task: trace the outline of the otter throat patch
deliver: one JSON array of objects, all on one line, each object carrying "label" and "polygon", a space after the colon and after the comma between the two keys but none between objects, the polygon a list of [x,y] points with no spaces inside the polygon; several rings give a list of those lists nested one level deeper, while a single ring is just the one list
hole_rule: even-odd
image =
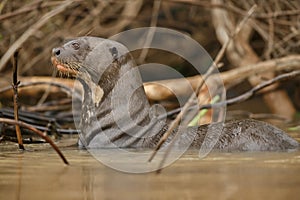
[{"label": "otter throat patch", "polygon": [[102,99],[104,95],[104,92],[102,88],[98,85],[93,82],[90,75],[87,73],[83,73],[81,77],[85,82],[87,84],[91,91],[91,95],[92,101],[97,108],[99,106]]},{"label": "otter throat patch", "polygon": [[91,85],[90,85],[92,93],[92,99],[94,104],[98,107],[101,101],[104,94],[104,92],[102,88],[98,85],[94,84],[96,83],[91,82]]}]

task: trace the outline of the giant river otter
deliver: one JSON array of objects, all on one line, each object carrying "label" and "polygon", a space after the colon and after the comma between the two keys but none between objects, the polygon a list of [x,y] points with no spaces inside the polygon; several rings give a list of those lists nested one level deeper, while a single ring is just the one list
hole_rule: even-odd
[{"label": "giant river otter", "polygon": [[[53,49],[51,61],[60,72],[77,77],[84,89],[83,102],[82,102],[80,127],[82,136],[80,144],[88,148],[106,148],[110,147],[133,148],[153,148],[167,129],[168,125],[165,121],[155,120],[155,117],[151,116],[151,109],[145,94],[140,75],[131,56],[126,47],[117,42],[95,37],[80,37]],[[244,120],[236,120],[220,124],[186,128],[181,135],[178,145],[183,145],[187,143],[192,147],[200,147],[208,133],[208,128],[212,131],[222,130],[211,148],[227,151],[237,150],[246,151],[281,150],[299,148],[299,143],[281,130],[269,124],[251,119]],[[215,137],[213,133],[211,137]]]}]

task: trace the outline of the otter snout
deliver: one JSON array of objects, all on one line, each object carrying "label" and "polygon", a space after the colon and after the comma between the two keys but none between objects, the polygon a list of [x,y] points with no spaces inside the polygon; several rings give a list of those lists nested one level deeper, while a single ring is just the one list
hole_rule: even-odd
[{"label": "otter snout", "polygon": [[76,61],[76,56],[73,55],[75,54],[72,49],[68,48],[68,46],[60,46],[62,47],[57,47],[52,49],[52,52],[51,61],[54,67],[60,72],[67,75],[68,76],[76,76],[78,72],[79,68],[80,64],[79,66],[77,59]]},{"label": "otter snout", "polygon": [[52,51],[52,56],[59,56],[61,53],[61,48],[53,48]]}]

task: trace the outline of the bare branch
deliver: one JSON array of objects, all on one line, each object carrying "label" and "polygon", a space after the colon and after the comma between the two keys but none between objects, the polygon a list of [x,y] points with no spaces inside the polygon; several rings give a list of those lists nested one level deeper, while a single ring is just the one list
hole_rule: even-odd
[{"label": "bare branch", "polygon": [[46,23],[48,22],[48,20],[61,12],[62,12],[70,5],[75,1],[72,0],[67,0],[59,6],[57,7],[53,10],[47,13],[37,22],[33,25],[25,32],[23,34],[18,40],[14,42],[2,57],[0,61],[0,71],[2,70],[9,59],[20,46],[31,36],[40,28]]},{"label": "bare branch", "polygon": [[63,161],[64,163],[68,165],[69,163],[62,153],[52,140],[42,132],[28,124],[21,121],[18,121],[10,119],[4,118],[0,118],[0,122],[3,123],[5,123],[13,125],[18,125],[22,127],[26,128],[36,133],[37,134],[52,146],[53,148],[59,155]]},{"label": "bare branch", "polygon": [[[14,95],[13,94],[14,110],[14,118],[17,122],[19,118],[18,111],[18,86],[20,82],[18,80],[18,52],[17,50],[14,54],[13,61],[13,82],[12,86]],[[17,138],[18,141],[19,149],[25,150],[22,139],[22,136],[20,126],[17,124],[15,125]]]}]

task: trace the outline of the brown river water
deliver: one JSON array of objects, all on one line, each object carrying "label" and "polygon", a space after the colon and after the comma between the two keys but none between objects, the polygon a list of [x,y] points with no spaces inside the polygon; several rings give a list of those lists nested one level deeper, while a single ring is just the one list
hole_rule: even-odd
[{"label": "brown river water", "polygon": [[[17,145],[12,143],[0,143],[0,200],[17,200],[21,199],[36,200],[60,199],[65,200],[126,199],[242,199],[300,199],[300,150],[288,152],[243,152],[229,153],[213,152],[203,159],[199,159],[197,151],[189,151],[173,164],[163,169],[161,173],[132,174],[116,171],[100,163],[87,150],[80,150],[75,146],[69,146],[77,141],[66,136],[58,144],[70,163],[70,166],[64,165],[56,153],[46,144],[33,144],[25,146],[27,150],[23,152],[17,150]],[[127,158],[120,158],[117,162],[126,163]],[[294,133],[292,137],[300,138],[300,133]]]}]

